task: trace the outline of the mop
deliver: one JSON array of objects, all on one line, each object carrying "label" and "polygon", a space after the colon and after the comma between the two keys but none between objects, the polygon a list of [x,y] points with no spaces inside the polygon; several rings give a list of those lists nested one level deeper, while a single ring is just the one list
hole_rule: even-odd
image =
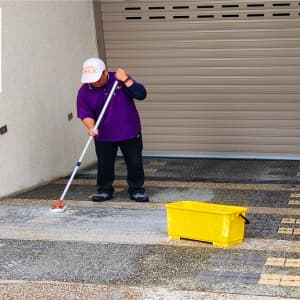
[{"label": "mop", "polygon": [[[93,136],[90,136],[83,150],[77,163],[76,164],[72,174],[68,181],[68,182],[59,200],[58,200],[56,205],[52,207],[51,211],[54,212],[59,213],[64,212],[67,208],[67,206],[63,205],[63,201],[66,194],[80,166],[82,161],[91,141],[93,140]],[[113,94],[117,86],[118,82],[117,79],[114,83],[102,110],[99,116],[93,129],[97,129],[100,123],[109,104]]]}]

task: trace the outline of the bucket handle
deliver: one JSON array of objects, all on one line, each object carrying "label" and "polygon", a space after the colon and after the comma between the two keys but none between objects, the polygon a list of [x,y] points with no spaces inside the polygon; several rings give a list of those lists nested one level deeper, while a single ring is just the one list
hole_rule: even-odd
[{"label": "bucket handle", "polygon": [[239,215],[243,220],[244,218],[245,224],[250,224],[250,222],[245,216],[240,213]]}]

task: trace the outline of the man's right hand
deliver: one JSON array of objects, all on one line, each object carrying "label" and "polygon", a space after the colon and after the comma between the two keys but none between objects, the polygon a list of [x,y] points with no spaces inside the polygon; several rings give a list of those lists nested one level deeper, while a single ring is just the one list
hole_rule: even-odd
[{"label": "man's right hand", "polygon": [[93,128],[95,127],[95,120],[91,118],[84,118],[83,121],[84,124],[88,130],[88,135],[91,136],[95,136],[99,134],[99,130],[97,129],[94,130]]},{"label": "man's right hand", "polygon": [[88,135],[91,136],[97,136],[99,134],[99,130],[97,129],[90,128],[89,130],[88,128]]}]

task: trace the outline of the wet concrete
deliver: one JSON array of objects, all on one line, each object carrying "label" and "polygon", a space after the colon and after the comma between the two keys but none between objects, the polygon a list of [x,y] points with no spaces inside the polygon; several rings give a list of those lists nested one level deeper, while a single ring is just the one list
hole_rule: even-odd
[{"label": "wet concrete", "polygon": [[[119,159],[116,166],[117,172],[116,190],[114,200],[101,203],[91,203],[87,197],[95,191],[95,168],[81,171],[66,197],[69,208],[64,214],[53,214],[47,205],[59,197],[65,185],[65,180],[58,180],[47,185],[0,201],[0,298],[9,299],[53,299],[53,295],[61,294],[60,299],[262,299],[300,299],[300,187],[298,183],[300,162],[293,161],[224,160],[147,158],[145,162],[146,188],[152,202],[143,204],[129,201],[126,188],[124,163]],[[227,248],[214,247],[209,243],[186,240],[173,241],[168,238],[165,204],[182,199],[248,207],[247,217],[251,223],[245,227],[244,243]]]}]

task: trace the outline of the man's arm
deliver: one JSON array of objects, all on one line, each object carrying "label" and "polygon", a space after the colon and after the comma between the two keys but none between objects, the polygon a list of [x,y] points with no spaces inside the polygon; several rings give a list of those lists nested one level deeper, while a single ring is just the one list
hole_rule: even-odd
[{"label": "man's arm", "polygon": [[135,82],[133,82],[133,84],[131,86],[127,87],[129,91],[133,98],[137,99],[138,100],[144,100],[146,98],[147,94],[146,90],[142,84]]}]

